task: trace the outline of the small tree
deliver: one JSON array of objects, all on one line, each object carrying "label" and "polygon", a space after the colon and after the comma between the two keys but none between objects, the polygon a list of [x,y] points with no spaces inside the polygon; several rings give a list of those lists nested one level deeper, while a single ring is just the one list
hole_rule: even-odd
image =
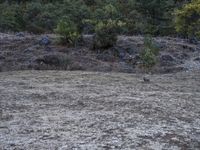
[{"label": "small tree", "polygon": [[61,20],[60,20],[58,24],[56,29],[55,30],[56,33],[60,34],[61,38],[60,36],[60,40],[61,44],[67,44],[71,45],[76,46],[76,44],[78,40],[80,37],[80,35],[74,22],[70,21],[69,18],[65,17]]},{"label": "small tree", "polygon": [[140,55],[143,65],[146,69],[150,69],[151,68],[156,64],[157,60],[156,56],[159,54],[159,49],[154,42],[151,37],[145,37],[144,40],[144,48]]},{"label": "small tree", "polygon": [[200,0],[192,0],[192,2],[185,5],[181,9],[177,10],[176,9],[175,16],[175,23],[176,31],[181,34],[190,38],[192,37],[196,37],[200,39]]},{"label": "small tree", "polygon": [[115,45],[117,40],[117,33],[118,33],[120,28],[124,25],[121,21],[117,21],[109,20],[105,22],[100,21],[95,27],[95,31],[94,44],[94,49],[99,48],[105,49],[111,47]]}]

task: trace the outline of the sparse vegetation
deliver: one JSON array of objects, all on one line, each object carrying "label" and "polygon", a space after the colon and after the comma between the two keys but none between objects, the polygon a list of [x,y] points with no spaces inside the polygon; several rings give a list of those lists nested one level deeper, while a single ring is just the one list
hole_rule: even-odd
[{"label": "sparse vegetation", "polygon": [[[183,9],[177,11],[176,27],[177,31],[184,34],[193,33],[193,29],[198,28],[198,20],[194,21],[194,12],[198,17],[198,6],[199,0],[193,0],[190,5],[189,0],[183,1],[171,0],[165,1],[167,0],[128,0],[124,1],[120,0],[113,1],[103,0],[57,0],[54,1],[50,0],[46,0],[28,1],[20,0],[16,1],[12,0],[0,0],[0,31],[26,31],[36,33],[53,32],[57,25],[63,17],[63,16],[67,16],[71,21],[75,23],[78,30],[80,32],[88,33],[88,26],[84,22],[84,20],[90,20],[97,23],[102,22],[108,21],[109,19],[118,21],[120,20],[126,24],[122,29],[124,34],[133,34],[137,33],[141,34],[164,35],[169,35],[176,34],[175,27],[173,21],[173,13],[176,8],[180,8],[183,4],[188,3]],[[95,26],[90,26],[89,33],[95,33]],[[185,29],[189,27],[187,32],[182,32],[183,27],[180,27],[181,23]],[[187,18],[184,22],[183,18]]]},{"label": "sparse vegetation", "polygon": [[144,67],[149,69],[155,65],[157,61],[157,56],[159,53],[159,49],[158,47],[150,36],[146,36],[144,39],[144,48],[140,55],[142,62]]},{"label": "sparse vegetation", "polygon": [[56,30],[55,28],[55,32],[59,34],[60,36],[60,43],[62,44],[66,44],[75,46],[77,42],[80,37],[80,35],[75,24],[75,23],[70,20],[69,19],[68,17],[64,17],[58,24]]},{"label": "sparse vegetation", "polygon": [[196,38],[200,39],[200,0],[192,0],[192,2],[183,6],[184,7],[176,11],[175,16],[176,14],[175,24],[176,22],[176,28],[177,32],[183,34],[181,35],[186,36],[190,38],[196,37]]},{"label": "sparse vegetation", "polygon": [[95,30],[94,45],[94,49],[98,48],[102,48],[104,49],[114,46],[117,40],[117,34],[119,30],[117,29],[122,26],[123,26],[123,23],[119,21],[107,20],[109,21],[103,22],[102,21],[96,24],[98,25],[95,26]]}]

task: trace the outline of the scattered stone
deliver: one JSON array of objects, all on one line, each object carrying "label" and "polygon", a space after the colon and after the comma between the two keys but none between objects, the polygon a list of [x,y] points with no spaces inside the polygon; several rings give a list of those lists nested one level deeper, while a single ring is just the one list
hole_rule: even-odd
[{"label": "scattered stone", "polygon": [[172,67],[164,67],[160,69],[160,73],[164,73],[165,74],[170,73],[174,73],[188,70],[183,66],[177,66],[179,67],[174,66]]},{"label": "scattered stone", "polygon": [[24,50],[24,53],[29,53],[33,50],[29,48],[28,48]]},{"label": "scattered stone", "polygon": [[150,81],[150,79],[146,77],[143,77],[143,79],[145,83],[149,83]]},{"label": "scattered stone", "polygon": [[108,53],[104,53],[106,54],[101,54],[97,55],[97,59],[100,60],[108,62],[114,61],[114,59],[115,59],[113,55]]},{"label": "scattered stone", "polygon": [[48,52],[51,52],[52,51],[51,47],[47,46],[47,48],[46,46],[44,50]]},{"label": "scattered stone", "polygon": [[200,44],[198,44],[196,49],[198,50],[196,51],[200,51]]},{"label": "scattered stone", "polygon": [[69,70],[72,71],[81,70],[85,70],[83,66],[77,63],[73,63],[72,65],[71,63]]},{"label": "scattered stone", "polygon": [[161,66],[170,66],[175,65],[175,59],[173,58],[174,57],[168,54],[165,54],[160,57],[160,62]]},{"label": "scattered stone", "polygon": [[198,57],[193,60],[196,61],[200,62],[200,57]]},{"label": "scattered stone", "polygon": [[174,58],[170,55],[162,55],[161,58],[163,61],[174,61]]},{"label": "scattered stone", "polygon": [[189,56],[187,53],[177,53],[173,55],[175,56],[174,57],[178,58],[176,59],[184,60],[190,57]]},{"label": "scattered stone", "polygon": [[4,56],[0,56],[0,60],[4,60],[6,58]]},{"label": "scattered stone", "polygon": [[56,65],[56,66],[60,65],[60,56],[56,55],[46,55],[40,58],[37,58],[36,61],[37,62],[41,64],[42,63],[50,65]]},{"label": "scattered stone", "polygon": [[15,34],[17,35],[15,36],[21,37],[25,37],[25,34],[23,32],[19,32]]},{"label": "scattered stone", "polygon": [[129,73],[133,73],[134,71],[133,67],[127,63],[125,62],[120,62],[120,67],[121,65],[120,69],[121,67],[120,72]]},{"label": "scattered stone", "polygon": [[46,46],[50,44],[51,42],[48,36],[44,36],[44,38],[43,36],[39,42],[40,45],[42,45]]},{"label": "scattered stone", "polygon": [[198,44],[198,39],[195,37],[193,37],[189,39],[189,42],[192,44]]},{"label": "scattered stone", "polygon": [[185,67],[183,68],[187,68],[186,69],[191,71],[196,70],[200,70],[200,62],[196,61],[187,61],[183,66]]}]

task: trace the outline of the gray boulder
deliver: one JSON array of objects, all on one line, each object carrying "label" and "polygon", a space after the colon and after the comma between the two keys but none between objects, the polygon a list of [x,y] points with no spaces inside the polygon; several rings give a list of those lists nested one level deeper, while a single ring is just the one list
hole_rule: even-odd
[{"label": "gray boulder", "polygon": [[200,57],[198,57],[193,60],[196,61],[200,62]]},{"label": "gray boulder", "polygon": [[15,36],[20,37],[25,37],[25,34],[23,32],[19,32],[15,34],[17,35]]},{"label": "gray boulder", "polygon": [[51,42],[48,36],[45,36],[41,38],[39,42],[40,45],[48,46]]},{"label": "gray boulder", "polygon": [[160,62],[161,66],[172,66],[176,64],[175,62],[176,62],[174,57],[169,54],[163,54],[165,55],[161,55],[160,58]]}]

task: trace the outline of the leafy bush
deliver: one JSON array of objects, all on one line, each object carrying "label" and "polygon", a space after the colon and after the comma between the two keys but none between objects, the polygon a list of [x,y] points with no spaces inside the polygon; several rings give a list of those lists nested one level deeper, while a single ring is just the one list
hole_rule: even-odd
[{"label": "leafy bush", "polygon": [[200,39],[200,0],[192,0],[192,2],[185,5],[180,9],[175,12],[175,17],[176,15],[175,22],[177,32],[181,33],[181,34],[190,38],[193,36],[194,36]]},{"label": "leafy bush", "polygon": [[96,27],[95,28],[94,46],[94,49],[100,48],[104,49],[114,46],[117,40],[117,34],[119,31],[120,27],[121,27],[125,24],[120,21],[117,21],[109,20],[105,22],[100,21],[102,22],[97,23]]},{"label": "leafy bush", "polygon": [[26,23],[26,30],[30,32],[39,33],[48,32],[46,31],[51,31],[55,28],[57,21],[57,19],[60,18],[56,16],[59,16],[57,11],[56,10],[56,9],[60,9],[55,5],[49,4],[42,5],[41,3],[37,2],[32,2],[27,4],[26,9],[24,13],[23,17]]},{"label": "leafy bush", "polygon": [[76,44],[78,40],[80,37],[80,35],[75,24],[75,23],[70,20],[69,19],[68,17],[64,17],[64,18],[60,20],[58,24],[56,29],[55,30],[56,33],[60,34],[61,38],[60,36],[60,40],[61,44],[67,44],[71,45],[76,46]]},{"label": "leafy bush", "polygon": [[143,66],[146,68],[150,68],[156,64],[156,55],[150,50],[152,49],[144,49],[144,50],[141,54],[141,60],[142,58]]},{"label": "leafy bush", "polygon": [[[132,34],[139,34],[166,35],[171,35],[175,33],[175,26],[172,20],[173,16],[174,8],[180,8],[180,6],[191,1],[187,0],[125,0],[53,0],[37,0],[33,1],[29,0],[0,0],[0,30],[3,31],[11,30],[12,31],[27,31],[35,33],[52,32],[56,27],[60,19],[64,16],[68,16],[70,20],[76,24],[76,27],[79,32],[90,33],[95,33],[95,25],[86,23],[85,24],[84,20],[91,20],[95,22],[102,22],[106,25],[109,19],[114,20],[120,20],[127,24],[119,30],[123,30],[119,33]],[[176,17],[176,30],[180,33],[187,36],[199,36],[199,21],[199,0],[192,0],[192,2],[186,5],[175,13]]]},{"label": "leafy bush", "polygon": [[84,0],[64,0],[62,5],[58,9],[62,10],[61,11],[61,15],[68,16],[70,20],[76,23],[77,28],[79,31],[80,33],[83,29],[83,23],[82,23],[84,19],[89,19],[91,15],[90,9],[87,6],[83,1]]},{"label": "leafy bush", "polygon": [[109,5],[104,6],[102,10],[103,10],[105,19],[117,19],[119,17],[119,13],[116,8],[116,7],[111,4],[107,4]]},{"label": "leafy bush", "polygon": [[144,38],[144,46],[146,49],[150,49],[151,50],[153,54],[158,55],[159,53],[159,48],[157,44],[156,46],[156,44],[152,38],[153,37],[147,36],[145,37]]},{"label": "leafy bush", "polygon": [[150,68],[154,66],[156,64],[157,60],[156,56],[159,54],[159,49],[155,44],[151,37],[145,37],[144,40],[144,48],[140,55],[142,62],[145,68]]},{"label": "leafy bush", "polygon": [[22,29],[24,22],[21,14],[23,10],[17,5],[12,5],[12,7],[5,3],[1,4],[0,5],[0,30],[3,31],[7,31],[11,30],[14,31],[18,31]]}]

